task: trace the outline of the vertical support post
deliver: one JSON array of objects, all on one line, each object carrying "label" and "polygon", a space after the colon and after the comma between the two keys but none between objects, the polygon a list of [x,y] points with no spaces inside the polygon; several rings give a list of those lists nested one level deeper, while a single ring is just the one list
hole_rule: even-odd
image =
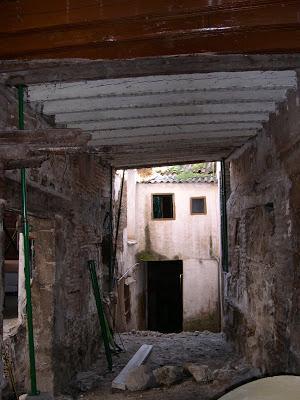
[{"label": "vertical support post", "polygon": [[[3,338],[3,311],[4,289],[4,285],[2,280],[4,275],[3,273],[5,246],[4,222],[4,218],[5,204],[4,198],[5,188],[5,183],[4,166],[0,161],[0,335],[1,339]],[[0,400],[2,397],[2,383],[3,374],[0,374]],[[4,341],[0,339],[0,354],[3,355],[4,353],[3,342]],[[3,371],[3,357],[0,357],[0,371]]]},{"label": "vertical support post", "polygon": [[113,261],[114,253],[113,244],[114,240],[113,231],[113,169],[111,166],[110,171],[110,201],[109,222],[109,227],[110,243],[110,247],[109,268],[109,290],[112,291],[113,287],[113,281],[114,277],[113,268]]},{"label": "vertical support post", "polygon": [[[112,268],[113,276],[115,275],[115,271],[117,254],[117,248],[119,232],[120,221],[122,208],[123,191],[124,187],[125,174],[125,170],[123,170],[122,177],[121,185],[120,196],[118,211],[117,219],[115,236],[114,245],[113,261]],[[113,283],[112,288],[113,290],[114,284],[114,280]]]},{"label": "vertical support post", "polygon": [[[22,205],[22,219],[23,231],[24,253],[24,269],[25,279],[26,301],[26,310],[27,318],[28,336],[29,358],[30,366],[31,394],[34,396],[39,394],[37,389],[36,378],[35,351],[34,343],[33,324],[32,302],[31,295],[31,284],[30,261],[29,227],[27,211],[27,199],[26,176],[26,172],[25,168],[21,168],[21,183]],[[18,87],[19,122],[19,129],[24,130],[24,84],[19,84]]]},{"label": "vertical support post", "polygon": [[220,194],[221,200],[220,198],[221,208],[221,242],[222,264],[222,268],[224,272],[228,272],[228,238],[227,215],[227,207],[226,205],[227,201],[226,182],[225,161],[223,158],[221,161]]},{"label": "vertical support post", "polygon": [[112,369],[112,359],[109,344],[109,339],[107,329],[107,324],[103,309],[99,286],[95,266],[95,260],[88,260],[88,266],[90,274],[92,285],[94,295],[97,309],[101,332],[103,339],[108,367],[111,372]]}]

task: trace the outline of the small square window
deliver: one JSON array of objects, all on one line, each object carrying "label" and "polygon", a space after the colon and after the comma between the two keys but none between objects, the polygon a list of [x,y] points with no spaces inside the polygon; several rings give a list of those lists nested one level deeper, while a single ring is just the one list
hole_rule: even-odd
[{"label": "small square window", "polygon": [[200,197],[196,198],[191,198],[191,214],[205,214],[207,213],[206,206],[206,198],[204,197]]},{"label": "small square window", "polygon": [[174,209],[173,198],[173,194],[156,194],[152,195],[152,213],[153,219],[174,219]]}]

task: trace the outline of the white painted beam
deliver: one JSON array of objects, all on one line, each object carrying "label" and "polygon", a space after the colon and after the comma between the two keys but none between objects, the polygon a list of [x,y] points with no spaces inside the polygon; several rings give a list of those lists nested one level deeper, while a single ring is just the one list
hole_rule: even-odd
[{"label": "white painted beam", "polygon": [[267,121],[269,117],[268,114],[212,114],[210,115],[202,115],[180,116],[176,115],[172,116],[154,116],[147,118],[139,118],[102,121],[98,121],[70,122],[68,126],[79,128],[85,130],[109,130],[143,128],[151,127],[174,126],[199,125],[200,130],[202,124],[207,124],[211,125],[216,124],[223,124],[227,127],[227,124],[239,123],[248,124],[256,123],[258,124],[264,121]]},{"label": "white painted beam", "polygon": [[126,128],[119,128],[107,130],[103,129],[101,131],[101,123],[98,127],[96,123],[90,123],[70,124],[69,128],[79,128],[93,133],[97,132],[96,136],[100,138],[112,137],[131,136],[135,137],[141,135],[143,136],[154,135],[182,133],[199,132],[200,135],[203,132],[224,132],[228,131],[233,132],[237,130],[257,130],[261,128],[260,123],[254,122],[229,122],[217,124],[218,123],[198,123],[170,125],[171,124],[155,124],[155,121],[153,125],[138,127],[133,126]]},{"label": "white painted beam", "polygon": [[253,106],[256,104],[256,110],[259,106],[259,103],[271,103],[267,106],[274,108],[274,103],[283,99],[287,89],[276,90],[272,89],[269,90],[261,89],[256,90],[250,89],[242,91],[240,90],[213,91],[186,93],[172,93],[168,94],[162,93],[158,95],[131,96],[119,97],[117,96],[110,98],[93,97],[85,99],[58,100],[41,103],[32,103],[33,107],[42,108],[45,114],[57,114],[61,113],[89,111],[131,109],[150,108],[166,106],[173,106],[196,105],[203,106],[209,104],[223,105],[228,103],[232,105],[237,105],[243,102],[248,103]]},{"label": "white painted beam", "polygon": [[146,155],[150,154],[177,153],[188,152],[192,153],[199,150],[203,151],[224,148],[238,147],[245,143],[248,139],[248,137],[240,137],[228,138],[224,137],[223,139],[209,138],[202,139],[167,141],[161,142],[158,147],[157,142],[136,143],[124,145],[116,144],[107,146],[107,145],[95,147],[97,154],[102,155],[118,157],[121,156],[132,156],[145,154]]},{"label": "white painted beam", "polygon": [[288,89],[296,87],[296,73],[292,71],[247,72],[191,74],[152,76],[138,78],[112,79],[64,84],[31,86],[29,90],[29,101],[38,110],[42,110],[47,115],[55,114],[56,123],[66,124],[70,128],[79,128],[91,132],[92,138],[89,144],[90,151],[98,153],[101,157],[117,166],[137,166],[185,162],[218,160],[223,157],[228,157],[233,151],[259,132],[263,124],[276,109],[276,104],[284,100]]},{"label": "white painted beam", "polygon": [[[211,138],[219,139],[221,144],[224,137],[225,133],[224,131],[220,131],[216,132],[203,132],[187,133],[173,134],[175,133],[168,134],[164,134],[133,136],[128,136],[118,137],[108,138],[110,137],[102,138],[94,137],[89,143],[89,145],[94,146],[125,145],[129,144],[134,145],[134,144],[151,143],[158,143],[158,145],[167,141],[190,140],[197,140],[195,139],[205,140],[209,134]],[[250,137],[255,136],[256,132],[255,130],[239,130],[228,133],[228,137],[245,137],[245,140]]]},{"label": "white painted beam", "polygon": [[[175,136],[173,135],[161,135],[149,136],[129,137],[100,139],[96,139],[89,142],[89,146],[108,146],[121,145],[125,145],[132,144],[130,145],[149,143],[154,143],[161,144],[166,141],[175,140],[173,141],[182,140],[192,140],[201,138],[200,134],[179,134]],[[254,131],[238,131],[239,135],[243,134],[246,139],[255,136],[256,132]],[[212,137],[217,138],[222,142],[222,136],[218,136],[219,133],[215,134],[211,134]]]},{"label": "white painted beam", "polygon": [[121,118],[114,118],[107,114],[107,118],[98,118],[95,114],[93,119],[87,119],[88,116],[77,114],[72,116],[77,120],[70,120],[62,118],[56,119],[56,122],[73,125],[78,123],[78,125],[87,123],[91,124],[96,123],[96,128],[99,127],[102,129],[113,129],[133,126],[138,127],[148,126],[152,123],[176,124],[199,123],[210,123],[214,122],[218,123],[229,122],[260,122],[269,120],[269,113],[228,113],[216,114],[212,113],[208,114],[191,114],[179,115],[181,114],[160,115],[158,109],[158,113],[144,117],[137,114],[133,117]]},{"label": "white painted beam", "polygon": [[166,76],[152,76],[139,78],[123,79],[113,79],[83,82],[69,83],[65,83],[54,85],[49,84],[30,87],[29,93],[31,101],[40,101],[44,99],[48,100],[78,98],[103,95],[110,96],[129,94],[135,95],[140,94],[170,92],[177,91],[214,90],[238,88],[279,88],[292,87],[296,88],[297,83],[295,71],[248,71],[246,72],[227,72],[200,74],[185,74]]},{"label": "white painted beam", "polygon": [[59,113],[55,115],[55,121],[59,123],[65,123],[89,121],[96,121],[117,120],[141,118],[154,118],[160,116],[177,116],[208,115],[214,114],[221,115],[233,115],[254,114],[259,115],[258,119],[262,116],[267,116],[270,112],[275,111],[275,107],[274,102],[262,102],[254,103],[216,104],[198,105],[192,103],[188,105],[172,105],[157,107],[131,108],[112,110],[98,110],[77,112]]},{"label": "white painted beam", "polygon": [[245,132],[258,130],[262,126],[257,123],[240,123],[208,124],[199,124],[164,126],[159,126],[143,127],[126,129],[104,130],[89,130],[90,126],[86,123],[85,129],[92,133],[92,139],[118,138],[123,137],[151,136],[160,135],[169,135],[195,133],[200,135],[210,132],[221,133],[224,137],[224,133],[228,132],[228,136],[234,136],[238,132],[243,131]]},{"label": "white painted beam", "polygon": [[118,168],[127,168],[142,167],[160,165],[173,165],[179,163],[192,163],[213,161],[217,161],[223,158],[227,158],[232,152],[234,148],[232,149],[220,149],[213,152],[198,152],[186,154],[182,154],[178,156],[170,154],[169,155],[157,156],[149,154],[149,155],[142,158],[130,158],[128,157],[116,159],[112,158],[111,161],[112,165]]}]

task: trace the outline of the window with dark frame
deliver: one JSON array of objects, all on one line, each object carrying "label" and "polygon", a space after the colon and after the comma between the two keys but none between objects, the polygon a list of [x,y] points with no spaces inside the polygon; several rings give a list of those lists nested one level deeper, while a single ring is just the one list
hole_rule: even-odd
[{"label": "window with dark frame", "polygon": [[190,203],[191,213],[193,215],[198,215],[205,214],[207,213],[206,204],[206,198],[204,197],[193,197],[195,198],[191,198],[191,205]]},{"label": "window with dark frame", "polygon": [[174,207],[173,194],[153,194],[152,197],[152,215],[153,219],[174,219]]}]

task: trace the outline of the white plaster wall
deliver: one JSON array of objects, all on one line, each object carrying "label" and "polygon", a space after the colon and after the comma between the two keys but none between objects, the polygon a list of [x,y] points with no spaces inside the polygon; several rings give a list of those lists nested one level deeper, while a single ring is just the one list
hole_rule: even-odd
[{"label": "white plaster wall", "polygon": [[219,290],[218,285],[219,274],[218,269],[218,262],[215,260],[209,260],[189,259],[183,261],[183,326],[185,330],[200,329],[202,325],[205,328],[215,329],[219,322],[219,298],[218,294]]},{"label": "white plaster wall", "polygon": [[[136,220],[136,227],[138,246],[138,252],[144,251],[149,246],[145,232],[145,228],[149,226],[149,235],[151,250],[170,260],[176,258],[181,260],[194,259],[211,259],[212,254],[218,258],[219,254],[218,185],[213,183],[181,183],[177,184],[169,183],[147,184],[137,183]],[[174,193],[175,215],[175,220],[153,220],[151,214],[152,209],[151,200],[152,193]],[[207,205],[207,215],[191,215],[190,210],[190,198],[205,196]],[[209,247],[212,242],[212,248]]]},{"label": "white plaster wall", "polygon": [[[123,231],[123,248],[124,250],[122,254],[120,254],[119,261],[119,275],[120,277],[125,274],[126,280],[124,277],[118,281],[118,285],[122,285],[129,282],[130,287],[131,301],[131,319],[126,324],[123,320],[123,326],[120,327],[121,330],[146,329],[146,326],[140,324],[139,300],[144,293],[145,295],[145,267],[144,263],[136,261],[137,243],[133,243],[133,240],[128,238],[128,230],[125,228]],[[131,278],[133,279],[126,279]]]},{"label": "white plaster wall", "polygon": [[[153,260],[165,259],[169,260],[178,259],[183,261],[183,327],[187,330],[196,330],[201,329],[203,321],[204,329],[214,329],[219,322],[219,273],[218,262],[220,250],[219,245],[219,200],[218,187],[217,183],[144,184],[135,182],[136,171],[127,171],[126,177],[127,189],[127,225],[123,230],[123,252],[119,256],[119,274],[123,274],[133,265],[137,262],[136,255],[144,252],[154,254]],[[141,320],[141,296],[146,291],[145,280],[145,265],[141,263],[126,276],[134,278],[130,282],[131,302],[131,320],[127,325],[127,329],[146,329]],[[152,197],[153,193],[174,193],[175,215],[175,220],[152,220]],[[207,215],[190,215],[190,197],[206,197]],[[114,188],[118,191],[119,181]]]},{"label": "white plaster wall", "polygon": [[[154,256],[153,260],[166,259],[170,260],[175,259],[183,260],[183,330],[199,330],[203,329],[218,330],[220,322],[219,308],[219,256],[220,252],[219,213],[219,198],[218,185],[214,183],[143,184],[138,182],[136,194],[136,227],[137,249],[138,253],[148,253]],[[152,220],[152,195],[156,193],[174,193],[175,219],[171,220]],[[190,197],[202,197],[206,197],[207,215],[191,215],[190,208]]]},{"label": "white plaster wall", "polygon": [[[123,251],[118,253],[118,274],[119,278],[118,285],[124,285],[126,282],[130,287],[131,319],[127,322],[121,316],[118,328],[121,331],[136,329],[146,329],[145,312],[143,316],[141,303],[145,301],[146,291],[145,284],[146,275],[145,270],[145,266],[143,262],[137,262],[136,257],[138,245],[136,233],[136,170],[127,170],[125,175],[126,185],[126,227],[120,230],[120,235],[119,240],[123,240]],[[115,177],[115,183],[114,187],[115,193],[115,200],[117,200],[120,191],[122,174],[118,172]],[[119,304],[119,312],[125,313],[124,304]],[[120,303],[125,300],[119,299]],[[123,274],[126,277],[122,278]]]},{"label": "white plaster wall", "polygon": [[[136,254],[138,250],[136,236],[136,170],[127,170],[125,174],[125,185],[123,197],[126,192],[126,210],[122,209],[122,213],[126,212],[126,226],[120,229],[119,236],[119,240],[123,240],[123,251],[118,253],[118,273],[120,277],[128,271],[136,262]],[[117,171],[114,181],[115,202],[119,200],[121,185],[122,175],[121,171]]]}]

